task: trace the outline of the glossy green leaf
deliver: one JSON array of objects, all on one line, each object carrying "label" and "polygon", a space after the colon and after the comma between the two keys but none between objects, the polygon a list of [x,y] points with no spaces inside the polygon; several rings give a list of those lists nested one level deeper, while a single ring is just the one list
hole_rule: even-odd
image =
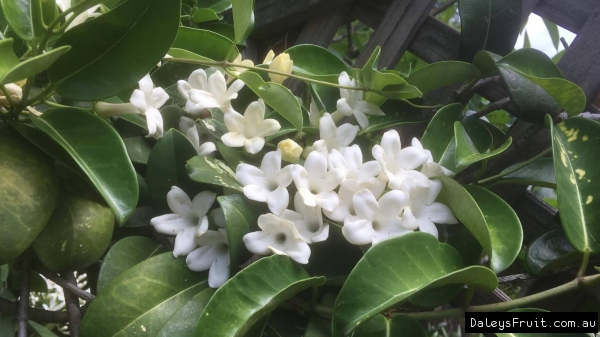
[{"label": "glossy green leaf", "polygon": [[259,74],[247,70],[238,77],[257,95],[268,105],[271,107],[300,131],[301,133],[303,125],[303,117],[301,107],[296,98],[289,89],[279,84],[271,82],[265,82]]},{"label": "glossy green leaf", "polygon": [[155,241],[149,238],[140,236],[131,236],[120,240],[111,247],[103,259],[98,276],[97,286],[98,292],[102,291],[109,283],[130,268],[141,262],[165,251],[165,249],[160,247]]},{"label": "glossy green leaf", "polygon": [[177,130],[171,129],[165,133],[163,137],[157,142],[152,150],[148,159],[146,180],[152,205],[160,211],[169,213],[169,209],[166,200],[166,195],[170,191],[172,186],[177,186],[185,191],[192,198],[198,192],[195,188],[194,183],[188,177],[185,166],[188,160],[197,155],[197,151],[186,136]]},{"label": "glossy green leaf", "polygon": [[133,163],[143,164],[147,164],[148,158],[150,154],[151,150],[150,146],[146,142],[145,138],[140,136],[141,137],[123,138],[123,140],[127,153],[129,157]]},{"label": "glossy green leaf", "polygon": [[0,210],[0,265],[10,262],[24,252],[44,228],[53,211],[56,204],[58,192],[58,179],[52,159],[45,154],[6,125],[0,127],[0,177],[0,197],[3,201]]},{"label": "glossy green leaf", "polygon": [[245,162],[245,160],[241,154],[234,148],[229,147],[222,143],[217,141],[216,144],[217,149],[227,164],[233,169],[235,169],[239,163]]},{"label": "glossy green leaf", "polygon": [[189,302],[181,307],[178,311],[173,314],[156,335],[158,337],[194,337],[197,322],[207,304],[216,291],[215,289],[208,288],[203,290],[192,298]]},{"label": "glossy green leaf", "polygon": [[480,264],[483,251],[482,247],[477,240],[469,230],[468,228],[463,225],[452,226],[453,231],[450,234],[447,243],[454,247],[459,253],[467,266]]},{"label": "glossy green leaf", "polygon": [[404,102],[396,100],[387,100],[381,107],[382,111],[387,115],[383,116],[369,116],[369,126],[359,133],[363,134],[389,128],[398,125],[427,122],[423,116],[421,109],[413,107]]},{"label": "glossy green leaf", "polygon": [[427,337],[428,334],[419,321],[407,316],[394,316],[390,318],[387,318],[382,315],[378,315],[363,324],[353,333],[352,337],[388,337],[392,336],[399,337]]},{"label": "glossy green leaf", "polygon": [[[522,168],[501,178],[498,183],[520,184],[538,186],[546,187],[556,189],[556,179],[554,171],[554,167],[553,158],[541,158]],[[511,166],[503,171],[504,172],[511,169]]]},{"label": "glossy green leaf", "polygon": [[84,23],[68,31],[59,38],[54,47],[70,45],[73,49],[54,63],[48,70],[49,79],[57,85],[56,90],[63,97],[84,101],[98,100],[110,97],[133,86],[153,68],[165,56],[176,36],[180,20],[180,2],[171,0],[139,0],[137,1],[128,1],[95,19]]},{"label": "glossy green leaf", "polygon": [[512,264],[521,248],[522,242],[522,229],[518,218],[510,206],[496,195],[483,188],[472,186],[464,187],[454,180],[446,177],[437,177],[443,182],[443,188],[436,200],[446,205],[450,208],[457,219],[470,231],[490,257],[490,265],[493,271],[498,273],[506,269]]},{"label": "glossy green leaf", "polygon": [[430,64],[413,72],[407,79],[408,83],[418,88],[421,92],[425,93],[433,90],[447,86],[451,84],[465,81],[475,79],[481,76],[481,72],[477,67],[470,63],[455,61],[443,61]]},{"label": "glossy green leaf", "polygon": [[44,326],[33,321],[29,320],[28,325],[41,337],[58,337],[58,336]]},{"label": "glossy green leaf", "polygon": [[486,291],[492,291],[497,285],[497,279],[491,270],[481,266],[473,266],[465,268],[460,255],[450,246],[440,242],[433,236],[426,233],[417,232],[384,241],[370,248],[348,277],[337,298],[333,317],[336,326],[344,335],[348,335],[363,323],[383,312],[399,304],[420,291],[449,284],[462,284],[466,283]]},{"label": "glossy green leaf", "polygon": [[539,275],[544,273],[576,262],[581,260],[582,254],[575,250],[566,237],[562,228],[555,228],[541,235],[530,243],[528,248],[525,261],[528,271],[534,275]]},{"label": "glossy green leaf", "polygon": [[220,13],[224,11],[230,7],[232,2],[231,0],[199,0],[197,1],[198,7],[205,8],[210,8],[214,10],[215,12]]},{"label": "glossy green leaf", "polygon": [[138,198],[138,186],[136,174],[126,152],[123,142],[115,130],[100,117],[75,108],[61,108],[46,111],[41,117],[31,119],[33,124],[51,137],[57,142],[68,152],[81,168],[113,211],[118,223],[122,225],[133,212],[137,204]]},{"label": "glossy green leaf", "polygon": [[458,121],[462,121],[463,117],[462,111],[463,107],[460,103],[455,103],[443,107],[434,115],[427,128],[421,140],[422,145],[432,153],[433,160],[439,163],[443,155],[448,151],[448,147],[453,143],[454,133],[453,124]]},{"label": "glossy green leaf", "polygon": [[56,207],[46,226],[33,243],[33,248],[41,263],[49,269],[53,271],[80,270],[88,267],[94,263],[104,254],[110,243],[114,227],[115,217],[111,210],[95,192],[85,180],[65,170],[68,176],[60,173],[60,191]]},{"label": "glossy green leaf", "polygon": [[177,35],[171,47],[185,50],[209,59],[220,61],[228,60],[231,61],[239,54],[239,52],[234,42],[223,36],[208,30],[190,28],[188,27],[180,27],[177,33]]},{"label": "glossy green leaf", "polygon": [[199,23],[212,21],[216,21],[222,19],[222,16],[218,15],[215,11],[209,8],[199,8],[194,11],[194,12],[192,16],[192,19],[194,23]]},{"label": "glossy green leaf", "polygon": [[308,44],[301,44],[290,48],[285,51],[290,57],[293,62],[293,72],[307,77],[325,81],[336,84],[338,83],[338,78],[341,72],[350,72],[350,69],[346,63],[330,51],[322,47]]},{"label": "glossy green leaf", "polygon": [[491,158],[498,155],[506,150],[512,144],[512,138],[509,136],[503,145],[491,151],[487,152],[481,153],[463,126],[460,122],[455,122],[454,127],[456,146],[454,156],[455,166],[458,170],[462,170],[472,164],[482,160]]},{"label": "glossy green leaf", "polygon": [[27,78],[32,77],[45,70],[55,62],[64,54],[70,50],[71,46],[64,46],[54,49],[49,52],[26,60],[20,63],[1,76],[0,77],[0,85],[16,82]]},{"label": "glossy green leaf", "polygon": [[199,55],[187,50],[178,48],[170,48],[168,54],[175,58],[184,58],[197,60],[204,61],[209,61],[212,59]]},{"label": "glossy green leaf", "polygon": [[557,52],[559,48],[560,39],[560,35],[558,27],[556,24],[548,20],[544,19],[544,23],[552,40],[554,46],[556,50]]},{"label": "glossy green leaf", "polygon": [[497,54],[505,55],[511,52],[514,46],[520,31],[522,16],[522,5],[520,0],[460,0],[458,6],[460,14],[461,24],[460,61],[471,62],[478,51],[483,50],[488,50]]},{"label": "glossy green leaf", "polygon": [[581,252],[589,251],[595,253],[600,251],[600,227],[598,223],[600,219],[600,209],[597,205],[600,200],[599,192],[596,183],[600,178],[600,172],[598,168],[598,161],[597,150],[600,146],[600,124],[592,120],[580,117],[576,117],[568,119],[557,125],[552,125],[552,141],[558,200],[558,207],[562,225],[569,240],[576,249]]},{"label": "glossy green leaf", "polygon": [[184,258],[174,259],[171,252],[167,252],[148,259],[128,269],[110,283],[96,297],[87,310],[81,324],[80,335],[88,337],[107,337],[144,335],[149,336],[155,336],[174,313],[193,298],[198,293],[207,288],[206,273],[191,272],[186,266]]},{"label": "glossy green leaf", "polygon": [[22,0],[18,1],[12,0],[0,0],[0,4],[4,15],[10,26],[17,36],[24,40],[35,40],[41,38],[46,29],[44,24],[42,10],[41,0]]},{"label": "glossy green leaf", "polygon": [[254,26],[254,0],[232,0],[232,12],[234,25],[235,39],[235,43],[240,43],[244,41],[250,34]]},{"label": "glossy green leaf", "polygon": [[228,165],[221,161],[216,159],[204,156],[198,155],[189,160],[188,164],[186,166],[187,173],[191,180],[203,183],[225,187],[240,191],[242,191],[242,185],[237,181],[235,173]]},{"label": "glossy green leaf", "polygon": [[222,336],[235,337],[243,336],[254,324],[267,315],[285,301],[304,289],[321,285],[326,281],[321,277],[311,277],[297,264],[287,256],[274,255],[269,257],[265,257],[245,268],[219,288],[206,307],[201,316],[196,329],[196,337]]},{"label": "glossy green leaf", "polygon": [[237,269],[239,264],[243,263],[240,259],[245,249],[245,245],[243,241],[243,236],[249,232],[251,228],[255,228],[258,218],[262,213],[259,207],[249,201],[241,194],[230,194],[232,195],[221,196],[216,199],[224,212],[225,220],[229,247],[230,261],[230,268],[232,272]]},{"label": "glossy green leaf", "polygon": [[12,69],[20,63],[19,58],[14,54],[13,47],[13,39],[4,39],[0,41],[0,78],[2,78]]},{"label": "glossy green leaf", "polygon": [[399,73],[392,71],[381,71],[377,70],[381,47],[376,47],[371,57],[363,67],[361,71],[363,86],[375,90],[381,90],[387,87],[389,92],[385,95],[369,91],[364,94],[364,100],[370,102],[379,106],[385,102],[387,96],[397,99],[406,99],[419,97],[423,94],[417,89],[406,85],[408,85],[407,81],[402,78]]}]

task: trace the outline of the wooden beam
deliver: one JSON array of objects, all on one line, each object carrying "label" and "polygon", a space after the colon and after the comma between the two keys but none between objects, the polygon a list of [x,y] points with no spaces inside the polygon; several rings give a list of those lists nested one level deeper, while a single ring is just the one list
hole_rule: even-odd
[{"label": "wooden beam", "polygon": [[413,38],[435,4],[435,0],[392,0],[374,33],[367,43],[364,50],[359,57],[355,65],[361,67],[367,62],[373,51],[377,46],[381,46],[382,50],[380,56],[379,64],[380,68],[386,67],[391,68],[395,67],[404,52],[408,47]]},{"label": "wooden beam", "polygon": [[598,4],[598,0],[540,0],[537,6],[535,7],[534,12],[540,16],[555,23],[560,26],[577,34],[584,25]]}]

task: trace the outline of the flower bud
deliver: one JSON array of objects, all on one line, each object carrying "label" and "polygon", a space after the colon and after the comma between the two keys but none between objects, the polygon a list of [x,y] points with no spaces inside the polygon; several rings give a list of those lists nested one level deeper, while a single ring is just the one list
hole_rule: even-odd
[{"label": "flower bud", "polygon": [[122,103],[116,104],[101,102],[95,102],[93,108],[97,115],[103,118],[108,118],[114,116],[119,116],[129,114],[140,114],[139,110],[131,103]]},{"label": "flower bud", "polygon": [[[242,60],[242,56],[240,53],[233,62],[233,63],[248,66],[254,66],[254,64],[252,60]],[[248,70],[248,68],[234,67],[230,67],[231,72],[238,76],[244,72]],[[228,73],[227,74],[227,83],[229,83],[235,79],[236,78]]]},{"label": "flower bud", "polygon": [[299,160],[300,156],[303,152],[303,148],[291,139],[285,139],[278,143],[278,149],[281,151],[283,160],[290,163],[294,163]]},{"label": "flower bud", "polygon": [[[11,97],[14,103],[15,102],[16,103],[20,101],[22,97],[22,91],[21,87],[13,83],[9,83],[5,85],[5,88],[8,93]],[[7,107],[9,106],[9,101],[2,91],[0,91],[0,106]]]},{"label": "flower bud", "polygon": [[[288,74],[291,74],[292,72],[293,61],[290,58],[289,54],[285,53],[281,53],[270,62],[269,69],[272,70]],[[269,76],[272,82],[282,84],[287,77],[282,75],[277,74],[269,73]]]}]

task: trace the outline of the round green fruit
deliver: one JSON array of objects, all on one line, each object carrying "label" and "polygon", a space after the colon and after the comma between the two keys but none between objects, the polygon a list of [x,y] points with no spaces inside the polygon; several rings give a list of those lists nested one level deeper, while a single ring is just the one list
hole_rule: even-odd
[{"label": "round green fruit", "polygon": [[46,227],[34,242],[33,247],[42,264],[51,270],[56,271],[75,270],[85,268],[97,261],[104,253],[109,245],[113,231],[115,218],[111,209],[91,193],[81,193],[62,184],[56,208]]},{"label": "round green fruit", "polygon": [[0,265],[4,264],[13,260],[27,249],[43,229],[51,215],[56,204],[58,192],[58,181],[53,160],[32,144],[23,138],[13,129],[7,125],[0,126]]}]

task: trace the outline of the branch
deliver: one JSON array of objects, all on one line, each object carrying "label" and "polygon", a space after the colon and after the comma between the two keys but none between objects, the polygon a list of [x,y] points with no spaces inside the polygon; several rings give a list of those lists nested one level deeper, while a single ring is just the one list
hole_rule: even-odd
[{"label": "branch", "polygon": [[484,116],[485,116],[490,113],[501,109],[505,106],[510,103],[510,99],[511,98],[507,97],[490,104],[481,110],[470,116],[468,117],[471,118],[477,119]]},{"label": "branch", "polygon": [[448,1],[438,6],[431,11],[430,15],[434,17],[441,13],[447,9],[455,4],[459,0],[448,0]]},{"label": "branch", "polygon": [[21,288],[18,309],[17,317],[18,321],[18,337],[27,337],[28,308],[29,306],[30,282],[30,251],[27,251],[23,256],[23,264],[21,282]]},{"label": "branch", "polygon": [[94,300],[95,296],[81,289],[75,284],[70,283],[63,278],[57,275],[40,264],[35,264],[34,269],[40,273],[45,277],[60,286],[65,290],[71,293],[88,302]]},{"label": "branch", "polygon": [[[81,315],[79,303],[79,298],[74,294],[69,292],[65,292],[65,296],[66,306],[68,314],[69,327],[70,337],[79,337],[79,329],[81,321]],[[68,283],[76,287],[77,282],[75,277],[74,272],[65,272],[64,276]]]},{"label": "branch", "polygon": [[[28,308],[28,314],[30,319],[37,322],[54,323],[62,324],[67,322],[67,312],[63,311],[49,311],[40,309],[32,308]],[[0,297],[0,314],[4,314],[12,316],[17,316],[18,314],[19,307],[18,303]]]}]

